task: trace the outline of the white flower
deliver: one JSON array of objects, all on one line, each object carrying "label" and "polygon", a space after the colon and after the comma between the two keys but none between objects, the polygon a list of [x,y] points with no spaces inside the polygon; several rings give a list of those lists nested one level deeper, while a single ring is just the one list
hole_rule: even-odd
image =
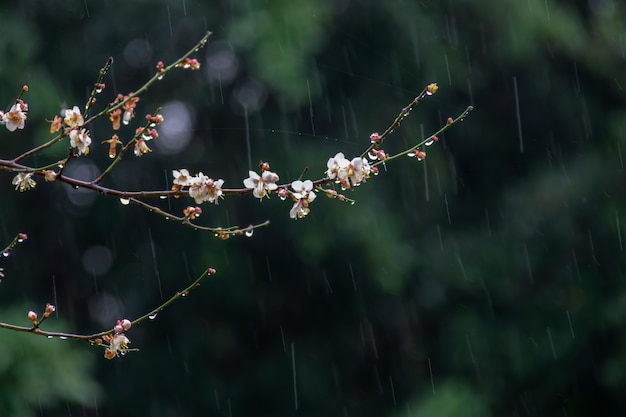
[{"label": "white flower", "polygon": [[279,180],[279,176],[275,173],[267,170],[262,172],[260,177],[255,171],[249,171],[249,178],[246,178],[243,182],[245,187],[253,189],[253,195],[257,198],[262,199],[267,195],[269,199],[269,193],[277,188],[277,184],[275,183]]},{"label": "white flower", "polygon": [[140,138],[135,141],[134,153],[137,157],[141,157],[144,154],[152,151],[148,146],[146,143],[146,139],[143,137]]},{"label": "white flower", "polygon": [[128,345],[130,344],[130,340],[122,333],[117,333],[112,336],[110,336],[109,345],[105,350],[105,358],[112,359],[116,357],[120,354],[124,355],[128,350]]},{"label": "white flower", "polygon": [[73,147],[78,149],[79,154],[83,154],[87,155],[89,152],[89,147],[91,143],[91,139],[88,134],[88,132],[84,129],[79,130],[75,129],[70,132],[70,145]]},{"label": "white flower", "polygon": [[197,204],[199,204],[205,201],[211,202],[218,204],[218,198],[223,196],[222,187],[224,180],[222,179],[215,181],[201,173],[198,174],[198,175],[190,179],[191,184],[189,190],[189,195],[194,199]]},{"label": "white flower", "polygon": [[296,200],[290,211],[290,217],[294,219],[298,219],[306,216],[310,212],[309,203],[315,200],[316,196],[315,192],[313,190],[313,183],[309,180],[302,181],[296,180],[291,185],[293,190],[292,197]]},{"label": "white flower", "polygon": [[65,116],[64,121],[66,125],[72,128],[82,126],[84,122],[83,116],[81,114],[80,110],[77,105],[70,109],[65,109]]},{"label": "white flower", "polygon": [[345,158],[343,153],[339,152],[333,157],[328,160],[327,165],[327,169],[326,173],[329,179],[336,179],[340,180],[345,177],[349,165],[349,161]]},{"label": "white flower", "polygon": [[334,157],[330,158],[327,163],[327,169],[326,173],[329,179],[335,179],[337,183],[341,184],[342,188],[352,188],[359,185],[368,178],[371,171],[371,168],[366,158],[356,157],[350,161],[345,158],[343,153],[337,153]]},{"label": "white flower", "polygon": [[27,115],[23,110],[25,106],[20,103],[15,103],[11,108],[9,112],[3,114],[0,122],[6,125],[6,128],[10,131],[14,131],[17,129],[23,129],[25,125],[25,120],[27,119]]},{"label": "white flower", "polygon": [[191,183],[191,178],[189,173],[187,169],[183,169],[179,170],[174,170],[172,171],[174,178],[173,184],[175,184],[181,186],[189,186]]},{"label": "white flower", "polygon": [[12,181],[12,184],[16,186],[16,190],[19,190],[21,192],[28,190],[36,186],[36,182],[31,178],[33,174],[21,172],[16,175]]}]

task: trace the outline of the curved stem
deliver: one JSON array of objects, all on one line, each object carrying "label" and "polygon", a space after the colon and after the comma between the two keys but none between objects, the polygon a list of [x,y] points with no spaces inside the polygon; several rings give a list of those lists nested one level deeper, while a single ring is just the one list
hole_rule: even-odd
[{"label": "curved stem", "polygon": [[[43,320],[37,324],[29,327],[0,322],[0,328],[22,332],[26,332],[50,338],[54,338],[69,339],[87,341],[91,343],[96,343],[96,340],[104,336],[114,334],[116,330],[112,329],[97,333],[84,335],[64,332],[54,332],[42,330],[39,326]],[[148,319],[156,318],[156,314],[163,310],[180,298],[188,295],[190,291],[198,287],[203,279],[211,275],[215,274],[215,269],[209,268],[199,276],[188,286],[181,291],[176,293],[166,301],[151,311],[131,321],[131,325],[137,325]]]}]

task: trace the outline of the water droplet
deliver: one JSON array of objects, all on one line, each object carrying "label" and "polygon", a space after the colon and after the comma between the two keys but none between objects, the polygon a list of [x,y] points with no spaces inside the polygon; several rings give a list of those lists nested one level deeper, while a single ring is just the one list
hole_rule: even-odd
[{"label": "water droplet", "polygon": [[355,202],[353,199],[350,203],[350,205],[354,205],[355,203]]},{"label": "water droplet", "polygon": [[245,232],[245,236],[248,237],[252,237],[253,235],[254,229],[247,229]]},{"label": "water droplet", "polygon": [[378,158],[375,152],[370,151],[368,154],[369,159],[373,160],[377,160]]},{"label": "water droplet", "polygon": [[120,201],[122,205],[128,205],[130,203],[130,199],[128,199],[120,198]]},{"label": "water droplet", "polygon": [[157,80],[162,80],[164,76],[165,75],[159,75],[158,77],[157,75]]},{"label": "water droplet", "polygon": [[62,169],[64,168],[64,164],[58,164],[58,166],[61,170]]},{"label": "water droplet", "polygon": [[188,294],[188,292],[186,291],[181,294],[182,297],[186,297]]},{"label": "water droplet", "polygon": [[10,255],[10,251],[8,249],[6,252],[5,250],[2,254],[2,256],[7,257]]},{"label": "water droplet", "polygon": [[96,88],[95,92],[96,90],[96,93],[100,94],[98,93],[101,93],[103,90],[101,88]]},{"label": "water droplet", "polygon": [[54,337],[50,335],[46,337],[49,339],[52,339]]},{"label": "water droplet", "polygon": [[166,195],[162,195],[160,196],[159,197],[159,198],[164,200],[165,199],[168,197]]},{"label": "water droplet", "polygon": [[425,146],[430,146],[435,142],[432,139],[424,143]]},{"label": "water droplet", "polygon": [[166,221],[167,220],[171,219],[167,216],[164,217]]},{"label": "water droplet", "polygon": [[19,243],[21,243],[25,240],[21,238],[20,238],[16,241]]},{"label": "water droplet", "polygon": [[159,311],[156,311],[154,312],[147,317],[151,320],[152,320],[156,319],[158,312]]},{"label": "water droplet", "polygon": [[63,340],[67,340],[67,337],[65,336],[60,336],[60,339]]}]

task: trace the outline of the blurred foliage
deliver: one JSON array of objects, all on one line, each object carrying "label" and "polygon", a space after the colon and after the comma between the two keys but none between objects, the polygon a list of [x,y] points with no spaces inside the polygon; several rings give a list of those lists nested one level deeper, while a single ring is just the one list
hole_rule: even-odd
[{"label": "blurred foliage", "polygon": [[[79,332],[110,327],[117,318],[143,315],[210,265],[219,272],[190,296],[128,334],[140,352],[106,362],[98,349],[1,332],[0,352],[32,343],[38,354],[0,358],[16,378],[45,368],[71,381],[41,388],[41,404],[25,393],[32,385],[2,384],[0,403],[19,407],[0,415],[26,416],[25,406],[43,415],[156,416],[195,415],[360,415],[364,416],[531,415],[587,416],[602,408],[609,415],[623,415],[626,368],[624,232],[626,197],[623,186],[626,109],[626,5],[615,0],[433,1],[304,0],[296,2],[105,1],[33,0],[0,6],[0,96],[8,108],[24,82],[30,85],[28,128],[16,134],[0,133],[0,157],[8,157],[48,139],[46,122],[63,108],[85,102],[98,70],[110,55],[116,60],[98,104],[133,90],[148,78],[157,61],[168,62],[187,50],[207,29],[214,32],[211,43],[198,55],[204,67],[200,73],[174,72],[149,91],[139,104],[138,118],[164,104],[181,103],[190,111],[175,118],[189,143],[173,154],[159,147],[139,160],[129,156],[105,185],[136,190],[168,188],[172,169],[185,168],[223,179],[235,188],[260,159],[269,162],[285,182],[295,180],[308,165],[307,177],[322,176],[327,159],[339,151],[354,157],[367,146],[369,133],[383,130],[426,83],[439,82],[439,93],[420,105],[384,145],[388,153],[406,148],[472,104],[477,110],[429,149],[425,162],[397,161],[348,196],[358,202],[353,206],[318,197],[308,218],[295,222],[288,218],[289,205],[274,197],[260,204],[251,198],[228,198],[215,207],[205,207],[202,220],[212,225],[246,224],[271,219],[271,228],[256,231],[253,237],[220,241],[114,200],[43,182],[29,193],[13,193],[9,175],[0,173],[0,236],[7,242],[20,230],[31,237],[3,262],[7,276],[0,285],[0,303],[13,306],[17,300],[56,300],[59,315]],[[91,129],[94,143],[84,175],[105,166],[110,127],[105,120]],[[20,321],[33,306],[25,301],[16,313],[2,313],[0,319]],[[42,164],[66,155],[61,145],[36,158]],[[93,405],[94,378],[108,399]],[[93,374],[82,364],[87,353],[99,364]],[[183,199],[162,202],[177,212],[188,204]],[[68,410],[53,405],[70,400]]]},{"label": "blurred foliage", "polygon": [[[27,417],[41,414],[34,410],[55,409],[66,410],[65,403],[81,404],[86,407],[91,408],[98,403],[101,391],[92,374],[94,359],[90,352],[82,346],[77,346],[70,342],[58,339],[52,340],[23,333],[4,334],[0,346],[0,389],[3,393],[0,397],[0,416],[20,416]],[[4,309],[0,312],[2,320],[23,324],[28,321],[23,311],[17,308]],[[61,322],[50,323],[50,330],[62,331],[68,329]]]}]

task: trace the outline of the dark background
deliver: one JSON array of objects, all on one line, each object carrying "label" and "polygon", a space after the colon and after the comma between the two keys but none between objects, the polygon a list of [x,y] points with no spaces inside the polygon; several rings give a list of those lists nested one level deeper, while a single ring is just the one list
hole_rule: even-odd
[{"label": "dark background", "polygon": [[[200,222],[209,226],[246,225],[270,219],[272,226],[225,242],[112,199],[41,181],[34,191],[15,193],[9,173],[0,173],[0,235],[4,243],[21,231],[30,237],[0,264],[7,274],[0,285],[0,321],[27,325],[26,312],[52,302],[59,308],[48,328],[88,333],[112,327],[116,319],[144,314],[211,266],[219,272],[190,295],[127,334],[140,351],[112,361],[105,360],[100,349],[83,344],[0,331],[0,416],[11,416],[453,416],[624,415],[626,282],[623,246],[626,203],[624,180],[626,57],[625,4],[610,0],[286,1],[27,1],[0,5],[0,98],[6,111],[26,82],[30,109],[25,131],[0,133],[0,158],[10,158],[50,138],[47,121],[67,106],[83,106],[99,70],[110,55],[116,59],[97,105],[137,89],[151,74],[158,60],[169,62],[187,51],[208,29],[214,32],[209,45],[197,55],[203,67],[199,72],[174,71],[140,99],[137,118],[124,132],[126,140],[144,115],[163,105],[167,122],[156,142],[152,153],[139,159],[129,154],[104,185],[127,190],[167,189],[171,184],[171,169],[184,168],[225,180],[225,187],[241,187],[249,167],[266,160],[285,182],[295,180],[307,165],[309,178],[321,178],[328,158],[341,151],[351,158],[368,146],[370,132],[382,132],[425,85],[438,81],[440,91],[420,105],[384,145],[388,153],[406,149],[472,104],[477,109],[430,148],[424,163],[404,157],[351,193],[355,206],[318,196],[308,217],[295,222],[288,217],[290,204],[275,197],[260,203],[251,197],[227,197],[217,206],[205,204]],[[73,162],[75,176],[91,178],[107,165],[108,121],[93,125],[91,155]],[[67,144],[49,149],[26,162],[41,166],[66,156]],[[191,200],[170,200],[159,203],[179,213]]]}]

